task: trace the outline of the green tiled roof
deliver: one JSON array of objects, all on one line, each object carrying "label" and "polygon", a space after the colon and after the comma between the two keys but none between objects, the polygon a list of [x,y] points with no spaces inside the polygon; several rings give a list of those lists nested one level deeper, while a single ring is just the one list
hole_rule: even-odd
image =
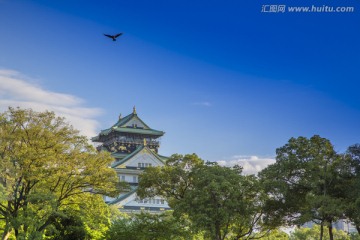
[{"label": "green tiled roof", "polygon": [[156,130],[150,129],[134,128],[124,127],[113,127],[112,130],[118,132],[133,133],[137,133],[147,135],[154,135],[161,136],[165,134],[163,133],[165,132]]},{"label": "green tiled roof", "polygon": [[114,200],[109,203],[110,205],[115,204],[125,199],[136,192],[137,191],[137,187],[127,193]]},{"label": "green tiled roof", "polygon": [[145,129],[150,129],[150,127],[146,124],[138,117],[136,113],[135,114],[134,112],[130,114],[123,118],[120,118],[117,123],[116,123],[111,127],[122,127],[128,123],[128,122],[134,118],[138,119],[145,127]]},{"label": "green tiled roof", "polygon": [[117,159],[122,159],[127,156],[129,155],[126,153],[121,153],[115,152],[117,153],[111,153],[111,156]]},{"label": "green tiled roof", "polygon": [[[130,159],[138,153],[147,146],[141,145],[137,147],[136,150],[131,153],[119,161],[114,162],[111,166],[113,168],[114,168],[124,163]],[[166,157],[162,156],[160,156],[149,149],[149,152],[153,155],[159,160],[165,164],[165,163],[167,159]],[[166,160],[164,159],[166,158]]]},{"label": "green tiled roof", "polygon": [[159,155],[157,156],[164,162],[166,162],[169,158],[170,157]]},{"label": "green tiled roof", "polygon": [[122,164],[135,155],[143,149],[144,147],[145,146],[141,145],[137,147],[136,150],[129,154],[125,157],[119,161],[114,162],[111,166],[113,168],[118,166]]},{"label": "green tiled roof", "polygon": [[[95,137],[92,138],[93,141],[98,141],[101,134],[102,135],[107,135],[112,132],[134,133],[136,134],[151,135],[160,137],[161,136],[165,134],[163,133],[165,132],[152,129],[140,119],[137,115],[135,111],[134,112],[130,114],[123,118],[121,118],[110,128],[101,131],[99,135]],[[140,122],[141,122],[144,127],[142,128],[137,128],[127,127],[126,125],[130,120],[135,119]]]}]

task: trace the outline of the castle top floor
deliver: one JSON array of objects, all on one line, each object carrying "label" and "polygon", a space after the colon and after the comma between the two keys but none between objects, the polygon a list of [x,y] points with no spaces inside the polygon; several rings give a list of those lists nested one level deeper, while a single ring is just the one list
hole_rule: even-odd
[{"label": "castle top floor", "polygon": [[164,131],[155,130],[149,127],[137,114],[135,106],[132,113],[122,118],[120,114],[118,121],[111,127],[107,129],[101,131],[97,136],[92,138],[92,141],[95,142],[102,143],[102,145],[98,146],[98,149],[106,150],[115,153],[130,153],[134,151],[136,147],[146,142],[149,148],[157,152],[160,144],[158,138],[164,135]]}]

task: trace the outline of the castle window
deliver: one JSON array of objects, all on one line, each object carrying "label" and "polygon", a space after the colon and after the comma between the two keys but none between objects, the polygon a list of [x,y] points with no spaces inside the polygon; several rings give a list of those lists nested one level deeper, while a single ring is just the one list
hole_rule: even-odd
[{"label": "castle window", "polygon": [[121,181],[125,181],[125,176],[123,174],[120,179]]},{"label": "castle window", "polygon": [[133,182],[136,183],[137,183],[137,177],[135,176],[133,176]]},{"label": "castle window", "polygon": [[153,165],[150,163],[138,163],[138,168],[150,167]]}]

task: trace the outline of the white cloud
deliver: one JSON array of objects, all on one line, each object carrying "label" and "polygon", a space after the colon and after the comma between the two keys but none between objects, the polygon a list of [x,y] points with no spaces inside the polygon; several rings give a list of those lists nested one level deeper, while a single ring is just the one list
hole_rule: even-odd
[{"label": "white cloud", "polygon": [[38,111],[46,111],[44,110],[54,111],[59,116],[65,117],[68,122],[81,132],[81,134],[90,137],[97,135],[97,128],[99,125],[98,121],[93,118],[97,116],[102,112],[101,109],[84,107],[82,106],[84,102],[81,98],[68,94],[60,93],[47,90],[32,81],[27,77],[15,71],[4,69],[0,70],[0,111],[5,111],[10,106],[14,107],[29,108]]},{"label": "white cloud", "polygon": [[244,156],[240,155],[238,156],[234,156],[232,157],[228,160],[223,160],[217,161],[219,165],[224,166],[231,167],[237,165],[239,165],[243,167],[243,173],[246,174],[255,174],[257,173],[269,165],[275,163],[275,159],[273,158],[266,157],[250,156]]}]

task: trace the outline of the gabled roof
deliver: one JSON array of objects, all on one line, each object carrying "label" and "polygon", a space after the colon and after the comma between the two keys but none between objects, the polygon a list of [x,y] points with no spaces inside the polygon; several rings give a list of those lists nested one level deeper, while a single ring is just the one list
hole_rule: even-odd
[{"label": "gabled roof", "polygon": [[137,187],[133,189],[127,193],[117,198],[110,202],[108,203],[111,205],[115,204],[127,198],[133,194],[136,193],[137,189]]},{"label": "gabled roof", "polygon": [[120,159],[120,160],[124,158],[130,154],[126,153],[113,152],[112,154],[111,152],[111,156],[112,156],[116,159]]},{"label": "gabled roof", "polygon": [[[135,107],[134,106],[133,112],[123,118],[119,117],[119,120],[110,128],[101,131],[99,135],[95,137],[92,138],[93,141],[98,141],[101,134],[102,135],[107,135],[112,132],[134,133],[137,134],[150,135],[158,137],[163,136],[165,132],[152,129],[143,121],[137,115]],[[135,122],[140,124],[142,126],[137,126],[129,125],[131,122]]]},{"label": "gabled roof", "polygon": [[165,160],[163,156],[159,156],[158,154],[154,152],[146,146],[142,145],[141,145],[137,147],[136,150],[131,153],[122,159],[113,163],[111,166],[113,168],[115,168],[120,165],[125,163],[131,159],[144,149],[148,150],[147,152],[154,156],[157,159],[164,164],[165,164]]},{"label": "gabled roof", "polygon": [[133,112],[122,119],[120,115],[118,122],[113,125],[112,128],[115,127],[126,127],[126,124],[132,120],[136,119],[137,120],[141,122],[144,126],[144,129],[150,129],[150,127],[141,120],[138,116],[136,112],[136,110],[134,106]]},{"label": "gabled roof", "polygon": [[157,155],[160,157],[160,160],[161,158],[164,163],[169,159],[169,157],[161,155]]}]

